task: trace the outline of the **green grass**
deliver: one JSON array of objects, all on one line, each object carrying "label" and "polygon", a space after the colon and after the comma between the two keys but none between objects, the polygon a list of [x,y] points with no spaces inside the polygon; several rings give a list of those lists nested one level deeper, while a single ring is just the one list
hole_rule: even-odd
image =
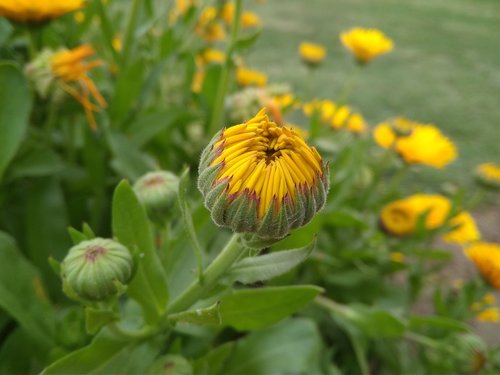
[{"label": "green grass", "polygon": [[428,172],[432,177],[440,175],[462,183],[470,177],[469,172],[479,163],[487,161],[500,161],[500,2],[496,0],[293,0],[280,1],[270,0],[261,5],[251,7],[261,15],[265,25],[261,38],[248,58],[248,65],[267,72],[271,82],[289,82],[296,88],[303,87],[308,74],[297,57],[297,46],[302,41],[307,40],[324,44],[328,50],[328,58],[316,76],[315,97],[336,99],[354,68],[352,58],[341,45],[338,37],[340,32],[355,26],[380,28],[395,41],[395,51],[375,60],[362,71],[349,101],[372,125],[387,118],[402,115],[418,121],[436,124],[455,141],[459,149],[459,158],[444,172]]}]

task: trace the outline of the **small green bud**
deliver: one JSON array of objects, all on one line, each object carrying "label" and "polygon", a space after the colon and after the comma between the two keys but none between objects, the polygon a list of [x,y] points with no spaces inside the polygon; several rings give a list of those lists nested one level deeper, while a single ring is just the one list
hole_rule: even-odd
[{"label": "small green bud", "polygon": [[162,223],[165,221],[177,197],[179,184],[179,178],[173,173],[166,171],[156,171],[154,172],[149,172],[137,180],[133,187],[134,190],[137,195],[139,200],[144,206],[151,220],[155,222]]},{"label": "small green bud", "polygon": [[179,355],[168,354],[168,355],[163,356],[154,362],[148,372],[149,373],[161,375],[192,375],[193,371],[192,367],[188,360],[183,357]]},{"label": "small green bud", "polygon": [[120,294],[121,290],[120,285],[126,284],[131,276],[133,263],[132,256],[127,248],[115,241],[109,239],[95,238],[94,239],[83,241],[71,248],[61,264],[61,274],[65,288],[69,296],[91,301],[101,301]]}]

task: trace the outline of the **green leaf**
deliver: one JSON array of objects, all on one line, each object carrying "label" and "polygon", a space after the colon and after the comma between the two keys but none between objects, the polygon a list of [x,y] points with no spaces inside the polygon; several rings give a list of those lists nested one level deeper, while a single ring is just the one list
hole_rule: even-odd
[{"label": "green leaf", "polygon": [[74,246],[80,243],[89,239],[85,234],[75,229],[76,228],[69,227],[68,230],[68,232],[72,240]]},{"label": "green leaf", "polygon": [[321,338],[315,324],[311,320],[301,318],[288,320],[266,330],[255,332],[240,340],[234,348],[220,374],[256,374],[263,375],[286,374],[318,374],[323,373],[320,366]]},{"label": "green leaf", "polygon": [[374,339],[393,338],[401,337],[405,333],[406,327],[405,322],[388,311],[373,307],[369,307],[361,305],[338,305],[342,307],[332,313],[335,318],[340,318],[340,322],[345,319],[348,321],[347,325],[340,323],[347,329],[353,333],[352,329],[358,330],[364,336]]},{"label": "green leaf", "polygon": [[137,61],[132,64],[127,64],[122,66],[115,85],[115,94],[110,105],[110,115],[113,121],[118,123],[124,121],[129,113],[133,108],[134,103],[138,98],[142,87],[146,64],[142,61]]},{"label": "green leaf", "polygon": [[40,271],[53,297],[62,298],[60,278],[55,276],[48,262],[48,258],[52,257],[58,260],[62,260],[70,247],[71,243],[66,232],[69,222],[67,215],[67,209],[63,190],[59,179],[54,177],[45,177],[37,179],[37,183],[31,185],[28,191],[27,202],[27,211],[25,216],[26,233],[25,238],[28,249],[29,258]]},{"label": "green leaf", "polygon": [[115,321],[119,319],[119,314],[116,313],[110,310],[101,310],[88,306],[85,309],[85,317],[86,329],[89,334],[94,334],[99,331],[100,328],[111,322]]},{"label": "green leaf", "polygon": [[265,281],[281,275],[287,272],[305,260],[313,250],[315,246],[315,240],[308,245],[302,248],[280,251],[259,256],[250,257],[243,259],[232,266],[227,276],[231,280],[247,284],[253,283],[259,281]]},{"label": "green leaf", "polygon": [[235,348],[237,342],[228,342],[222,345],[221,345],[216,348],[209,351],[206,355],[202,357],[197,359],[194,363],[194,373],[198,375],[210,375],[221,374],[224,368],[224,367]]},{"label": "green leaf", "polygon": [[88,346],[72,352],[64,357],[56,361],[43,370],[42,375],[57,374],[133,374],[144,373],[151,365],[154,359],[161,349],[161,345],[154,340],[150,340],[141,342],[136,342],[117,338],[107,329],[103,329],[99,333]]},{"label": "green leaf", "polygon": [[219,309],[219,303],[215,303],[215,304],[206,308],[186,311],[184,312],[169,315],[169,320],[173,322],[186,323],[201,325],[221,325],[221,319]]},{"label": "green leaf", "polygon": [[145,210],[138,200],[129,183],[124,180],[117,187],[113,196],[112,219],[113,235],[123,244],[131,250],[138,261],[135,274],[128,287],[127,294],[141,305],[145,313],[147,323],[155,323],[165,310],[168,300],[167,277],[156,252],[153,241],[153,236]]},{"label": "green leaf", "polygon": [[323,289],[316,286],[304,285],[298,286],[274,287],[255,289],[247,289],[237,290],[232,294],[222,297],[220,301],[220,313],[223,325],[229,325],[239,330],[250,330],[262,328],[272,325],[299,310],[320,293]]},{"label": "green leaf", "polygon": [[204,252],[199,242],[194,226],[188,201],[187,200],[186,195],[189,182],[189,168],[186,168],[182,174],[180,179],[178,197],[178,201],[184,225],[184,228],[187,234],[197,260],[198,276],[201,282],[203,271],[203,256]]},{"label": "green leaf", "polygon": [[258,39],[261,33],[261,30],[257,30],[252,34],[248,36],[242,37],[238,39],[235,45],[235,50],[244,50],[249,48],[253,46]]},{"label": "green leaf", "polygon": [[414,330],[417,329],[427,328],[442,329],[448,331],[466,332],[470,331],[469,327],[464,323],[454,319],[442,316],[422,316],[414,315],[410,316],[409,323],[409,327]]},{"label": "green leaf", "polygon": [[18,250],[14,241],[11,237],[2,232],[0,232],[0,281],[0,308],[4,310],[17,321],[22,328],[35,340],[40,344],[49,347],[53,345],[54,323],[54,313],[50,307],[44,291],[40,276],[37,271],[23,256]]},{"label": "green leaf", "polygon": [[0,181],[7,166],[15,154],[25,134],[27,127],[32,104],[28,84],[24,76],[18,67],[10,63],[0,62],[0,69],[0,107]]},{"label": "green leaf", "polygon": [[152,159],[149,158],[146,154],[142,153],[138,147],[134,144],[124,135],[115,131],[107,131],[107,137],[114,157],[111,163],[114,169],[122,176],[134,181],[136,180],[144,174],[155,169],[155,165]]}]

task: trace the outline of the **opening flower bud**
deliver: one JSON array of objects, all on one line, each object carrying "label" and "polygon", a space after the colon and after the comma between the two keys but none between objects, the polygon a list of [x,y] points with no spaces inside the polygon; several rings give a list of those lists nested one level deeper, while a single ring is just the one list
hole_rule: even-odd
[{"label": "opening flower bud", "polygon": [[[63,281],[65,285],[65,289],[80,298],[93,301],[101,301],[120,293],[119,288],[120,284],[126,284],[131,275],[133,262],[132,257],[128,249],[119,243],[109,239],[97,238],[90,240],[84,241],[72,247],[63,261],[61,265],[61,272]],[[69,293],[67,294],[71,297],[76,297]]]},{"label": "opening flower bud", "polygon": [[205,204],[216,224],[230,228],[236,232],[244,232],[253,233],[263,239],[281,239],[291,230],[302,226],[309,222],[324,205],[329,185],[328,163],[324,161],[314,147],[309,147],[297,132],[291,128],[281,127],[270,121],[263,108],[256,116],[247,122],[224,129],[218,132],[203,152],[200,160],[198,186],[205,199]]},{"label": "opening flower bud", "polygon": [[160,223],[164,222],[168,216],[170,210],[177,197],[179,184],[179,178],[173,173],[166,171],[157,171],[153,172],[149,172],[137,180],[133,187],[133,188],[139,199],[146,209],[148,215],[152,221]]}]

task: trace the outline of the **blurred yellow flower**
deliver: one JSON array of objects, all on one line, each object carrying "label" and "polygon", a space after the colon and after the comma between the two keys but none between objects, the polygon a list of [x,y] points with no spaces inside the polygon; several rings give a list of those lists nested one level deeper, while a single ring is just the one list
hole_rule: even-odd
[{"label": "blurred yellow flower", "polygon": [[117,34],[112,40],[112,46],[115,51],[120,52],[122,49],[122,39],[120,34]]},{"label": "blurred yellow flower", "polygon": [[315,67],[322,63],[326,57],[326,49],[322,45],[306,42],[302,42],[299,46],[299,54],[302,60],[306,64],[311,67]]},{"label": "blurred yellow flower", "polygon": [[277,104],[281,108],[287,108],[294,104],[295,100],[293,94],[288,93],[282,94],[276,95],[272,98]]},{"label": "blurred yellow flower", "polygon": [[390,253],[390,259],[392,262],[399,263],[404,263],[405,259],[405,255],[403,253],[396,251],[394,251]]},{"label": "blurred yellow flower", "polygon": [[350,115],[351,113],[351,109],[347,106],[343,105],[339,107],[338,106],[331,120],[331,125],[334,129],[338,129],[344,126],[347,119]]},{"label": "blurred yellow flower", "polygon": [[[51,61],[51,66],[54,76],[57,77],[61,85],[66,92],[72,96],[83,106],[89,123],[92,129],[96,129],[96,124],[94,114],[107,106],[107,103],[98,90],[94,83],[89,77],[87,73],[94,68],[104,63],[100,60],[85,62],[86,58],[94,55],[95,51],[90,45],[86,44],[77,48],[69,50],[63,50],[54,54]],[[97,103],[95,105],[91,100],[92,97]],[[75,83],[76,87],[71,84]]]},{"label": "blurred yellow flower", "polygon": [[196,6],[197,1],[195,0],[175,0],[175,4],[171,11],[170,10],[169,19],[171,23],[175,22],[178,18],[185,15],[190,8]]},{"label": "blurred yellow flower", "polygon": [[437,168],[442,168],[451,162],[457,157],[457,153],[455,145],[446,137],[441,133],[439,129],[431,125],[417,125],[411,131],[409,135],[398,138],[395,145],[395,149],[404,160],[410,164],[421,164],[431,166]]},{"label": "blurred yellow flower", "polygon": [[247,86],[253,86],[262,87],[267,84],[267,75],[257,70],[242,67],[238,67],[236,70],[236,79],[239,85],[244,87]]},{"label": "blurred yellow flower", "polygon": [[361,114],[357,113],[353,113],[349,118],[345,126],[345,129],[351,132],[357,134],[361,134],[367,131],[367,125],[365,120]]},{"label": "blurred yellow flower", "polygon": [[497,289],[500,289],[500,245],[494,243],[482,242],[476,242],[469,246],[464,251],[467,256],[475,265],[483,277],[488,281],[490,285]]},{"label": "blurred yellow flower", "polygon": [[365,63],[382,54],[390,52],[393,48],[393,41],[385,36],[380,30],[374,29],[354,28],[346,32],[342,32],[340,38],[343,45],[351,51],[359,62]]},{"label": "blurred yellow flower", "polygon": [[496,303],[496,298],[494,294],[490,293],[486,293],[483,297],[483,303],[487,305],[492,305]]},{"label": "blurred yellow flower", "polygon": [[207,6],[201,13],[197,22],[195,29],[196,33],[202,38],[206,41],[210,43],[218,41],[224,39],[226,35],[224,28],[218,21],[217,16],[217,9],[212,6]]},{"label": "blurred yellow flower", "polygon": [[447,218],[451,209],[451,204],[449,200],[443,196],[437,195],[416,194],[406,198],[394,201],[388,204],[382,208],[380,216],[381,226],[389,233],[398,236],[407,236],[415,232],[419,217],[426,214],[424,224],[426,229],[435,229],[445,224]]},{"label": "blurred yellow flower", "polygon": [[488,163],[484,163],[479,165],[476,169],[476,175],[480,182],[489,187],[500,188],[500,165],[490,162]]},{"label": "blurred yellow flower", "polygon": [[491,307],[484,310],[476,315],[476,320],[482,322],[495,323],[499,323],[500,321],[500,312],[498,307]]},{"label": "blurred yellow flower", "polygon": [[208,64],[213,63],[217,64],[221,64],[225,61],[225,57],[226,59],[225,53],[219,50],[211,48],[207,48],[202,51],[199,55],[203,63]]},{"label": "blurred yellow flower", "polygon": [[21,22],[40,22],[49,20],[63,15],[81,8],[84,4],[84,0],[31,0],[0,0],[0,15],[14,21]]},{"label": "blurred yellow flower", "polygon": [[450,220],[450,224],[453,228],[451,231],[443,235],[443,238],[446,242],[450,242],[459,244],[463,244],[479,240],[480,238],[480,234],[474,219],[469,212],[464,212],[460,213],[454,217]]},{"label": "blurred yellow flower", "polygon": [[[242,28],[257,27],[261,25],[261,21],[259,17],[256,13],[249,11],[242,11],[240,18],[240,24]],[[231,2],[224,3],[222,10],[222,18],[227,25],[227,26],[231,26],[234,18],[235,8],[235,4]]]},{"label": "blurred yellow flower", "polygon": [[74,13],[74,17],[75,21],[79,24],[83,23],[85,20],[85,13],[82,11],[78,11]]},{"label": "blurred yellow flower", "polygon": [[391,126],[387,123],[381,123],[373,129],[373,137],[376,143],[381,147],[387,149],[393,146],[396,140],[396,135]]}]

